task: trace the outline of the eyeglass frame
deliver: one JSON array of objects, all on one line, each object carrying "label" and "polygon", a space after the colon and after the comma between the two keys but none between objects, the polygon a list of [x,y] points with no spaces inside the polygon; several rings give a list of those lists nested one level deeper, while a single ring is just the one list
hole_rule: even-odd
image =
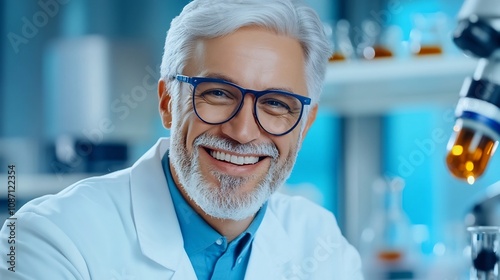
[{"label": "eyeglass frame", "polygon": [[[254,95],[255,99],[253,103],[253,116],[259,126],[268,133],[275,136],[282,136],[291,132],[301,121],[304,111],[304,105],[311,105],[311,98],[282,90],[265,90],[261,91],[244,88],[236,84],[219,78],[201,77],[195,77],[178,74],[175,75],[175,79],[181,82],[187,83],[193,85],[192,95],[193,109],[197,117],[206,124],[215,125],[219,125],[228,122],[237,115],[243,106],[245,95],[249,93]],[[242,98],[238,107],[230,117],[225,121],[214,123],[208,122],[201,117],[196,110],[195,101],[195,90],[198,85],[204,82],[211,82],[224,84],[232,86],[238,89],[242,94]],[[301,111],[296,123],[291,128],[284,132],[278,134],[270,132],[264,128],[256,114],[257,108],[257,100],[262,96],[269,93],[278,93],[293,97],[299,100],[301,104]]]}]

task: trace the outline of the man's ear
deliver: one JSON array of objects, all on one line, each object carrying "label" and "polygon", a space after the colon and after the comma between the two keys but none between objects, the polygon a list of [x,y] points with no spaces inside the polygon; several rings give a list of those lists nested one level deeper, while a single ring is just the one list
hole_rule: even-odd
[{"label": "man's ear", "polygon": [[311,109],[306,117],[307,117],[307,120],[304,128],[302,140],[304,139],[307,134],[309,130],[309,129],[315,120],[317,115],[318,105],[319,104],[315,104]]},{"label": "man's ear", "polygon": [[171,100],[171,96],[167,90],[167,88],[165,80],[161,79],[160,79],[158,83],[158,88],[159,106],[159,110],[163,125],[165,128],[170,129],[171,127],[172,121]]}]

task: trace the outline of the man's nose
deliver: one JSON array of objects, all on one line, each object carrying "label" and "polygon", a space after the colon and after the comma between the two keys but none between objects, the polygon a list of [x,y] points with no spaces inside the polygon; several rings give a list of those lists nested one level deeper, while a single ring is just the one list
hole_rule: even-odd
[{"label": "man's nose", "polygon": [[244,98],[243,103],[241,108],[233,118],[229,121],[221,125],[222,132],[227,136],[238,142],[242,144],[249,143],[259,138],[261,133],[261,130],[254,116],[253,109],[254,100],[255,96],[247,94]]}]

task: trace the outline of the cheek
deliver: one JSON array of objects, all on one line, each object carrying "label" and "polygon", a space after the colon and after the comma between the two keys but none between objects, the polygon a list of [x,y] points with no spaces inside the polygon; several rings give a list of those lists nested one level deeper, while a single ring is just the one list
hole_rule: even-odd
[{"label": "cheek", "polygon": [[280,156],[280,161],[283,161],[288,159],[294,153],[297,148],[297,144],[298,136],[293,131],[289,134],[284,136],[274,138],[273,141],[278,149]]},{"label": "cheek", "polygon": [[171,131],[177,133],[181,133],[184,139],[189,136],[188,134],[194,114],[191,108],[191,104],[189,102],[189,98],[182,98],[185,100],[175,102],[173,103],[174,109],[173,107],[172,122],[176,124]]},{"label": "cheek", "polygon": [[186,146],[187,150],[191,152],[193,148],[193,144],[196,138],[210,129],[212,129],[216,126],[206,124],[200,120],[199,119],[193,112],[190,116],[185,119],[186,121],[183,126],[183,133],[185,133],[186,137]]},{"label": "cheek", "polygon": [[[284,138],[282,139],[277,139],[275,142],[280,152],[281,158],[288,158],[293,155],[297,153],[300,146],[299,147],[300,135],[300,128],[298,125],[298,127],[288,134],[284,136],[277,138]],[[295,160],[295,157],[291,159]]]}]

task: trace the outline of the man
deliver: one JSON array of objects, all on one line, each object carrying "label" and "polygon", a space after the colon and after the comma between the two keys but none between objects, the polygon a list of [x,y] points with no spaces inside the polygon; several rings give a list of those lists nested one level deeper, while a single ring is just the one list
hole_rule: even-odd
[{"label": "man", "polygon": [[[303,139],[315,118],[328,55],[328,45],[317,15],[309,8],[292,0],[276,0],[270,1],[194,0],[173,20],[167,36],[161,69],[162,77],[158,83],[159,109],[164,126],[171,130],[171,139],[162,139],[130,168],[104,176],[84,180],[55,195],[42,197],[27,204],[17,212],[16,272],[8,271],[8,262],[1,262],[1,279],[343,279],[362,279],[358,253],[342,236],[331,213],[302,198],[285,196],[276,192],[290,174]],[[1,233],[2,240],[7,240],[9,228],[5,225]],[[3,256],[9,251],[7,242],[0,244]]]}]

